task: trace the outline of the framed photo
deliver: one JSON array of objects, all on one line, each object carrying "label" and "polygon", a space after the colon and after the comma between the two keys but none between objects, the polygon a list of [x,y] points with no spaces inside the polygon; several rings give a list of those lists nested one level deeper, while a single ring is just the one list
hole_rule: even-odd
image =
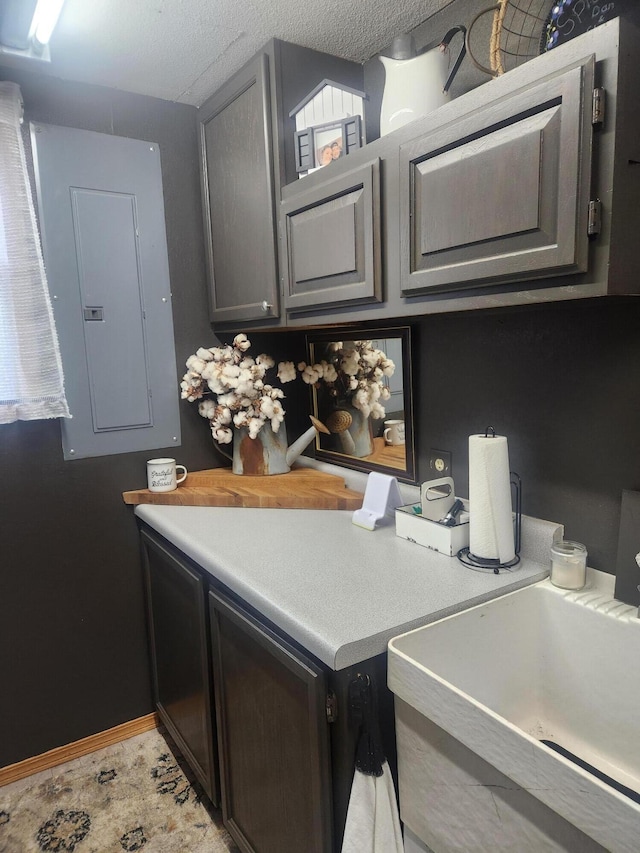
[{"label": "framed photo", "polygon": [[296,168],[298,172],[310,172],[325,166],[332,162],[345,156],[362,145],[361,118],[358,114],[328,123],[307,128],[302,131],[297,131],[295,135],[296,155]]},{"label": "framed photo", "polygon": [[313,128],[314,168],[325,166],[341,157],[346,155],[345,147],[344,128],[343,120],[335,123]]}]

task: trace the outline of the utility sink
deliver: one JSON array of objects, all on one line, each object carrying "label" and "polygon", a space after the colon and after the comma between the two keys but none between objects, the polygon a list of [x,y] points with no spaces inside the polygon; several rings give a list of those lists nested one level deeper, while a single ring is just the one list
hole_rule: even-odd
[{"label": "utility sink", "polygon": [[635,609],[613,599],[615,577],[589,568],[587,586],[577,593],[558,589],[547,580],[506,595],[395,638],[389,644],[388,686],[396,695],[609,851],[638,851],[640,847],[640,623]]}]

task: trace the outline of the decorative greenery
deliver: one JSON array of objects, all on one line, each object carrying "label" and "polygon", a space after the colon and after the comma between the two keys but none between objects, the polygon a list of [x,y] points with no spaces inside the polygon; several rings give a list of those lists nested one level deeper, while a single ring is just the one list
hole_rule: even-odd
[{"label": "decorative greenery", "polygon": [[[285,396],[283,390],[265,381],[266,373],[276,366],[270,355],[262,354],[254,358],[245,354],[252,344],[243,333],[234,338],[232,345],[200,349],[186,361],[187,372],[180,384],[182,398],[191,402],[200,401],[198,409],[201,416],[208,419],[214,440],[222,444],[232,443],[234,427],[246,427],[251,438],[255,438],[266,422],[270,422],[274,433],[278,431],[285,414],[281,401]],[[297,374],[293,362],[279,362],[276,378],[283,384],[294,380]]]}]

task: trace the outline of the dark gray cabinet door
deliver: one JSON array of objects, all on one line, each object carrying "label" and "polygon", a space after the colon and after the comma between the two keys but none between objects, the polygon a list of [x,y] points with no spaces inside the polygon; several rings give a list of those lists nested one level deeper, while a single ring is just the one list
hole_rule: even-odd
[{"label": "dark gray cabinet door", "polygon": [[331,791],[329,765],[329,734],[325,710],[326,687],[324,672],[221,593],[209,592],[210,600],[216,705],[218,719],[223,818],[227,828],[244,853],[328,853],[331,849]]},{"label": "dark gray cabinet door", "polygon": [[257,56],[200,108],[200,134],[205,234],[209,279],[211,318],[213,322],[248,321],[277,317],[279,313],[277,257],[268,56],[262,53]]},{"label": "dark gray cabinet door", "polygon": [[143,529],[142,535],[144,575],[146,583],[154,697],[159,716],[213,803],[219,805],[211,695],[211,672],[207,621],[206,590],[203,578],[175,553]]},{"label": "dark gray cabinet door", "polygon": [[340,303],[380,302],[382,297],[380,202],[380,159],[375,159],[346,174],[342,174],[309,191],[298,194],[281,203],[281,227],[285,305],[288,312],[329,307]]},{"label": "dark gray cabinet door", "polygon": [[442,126],[400,147],[400,203],[401,289],[403,295],[473,286],[476,282],[519,280],[587,270],[588,226],[592,127],[590,106],[593,87],[594,60],[592,56],[573,69]]}]

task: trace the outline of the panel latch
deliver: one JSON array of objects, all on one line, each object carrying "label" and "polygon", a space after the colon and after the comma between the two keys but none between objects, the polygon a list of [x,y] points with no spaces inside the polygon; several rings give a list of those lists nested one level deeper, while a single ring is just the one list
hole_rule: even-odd
[{"label": "panel latch", "polygon": [[103,321],[104,317],[104,311],[103,307],[85,307],[83,310],[83,316],[85,321]]}]

